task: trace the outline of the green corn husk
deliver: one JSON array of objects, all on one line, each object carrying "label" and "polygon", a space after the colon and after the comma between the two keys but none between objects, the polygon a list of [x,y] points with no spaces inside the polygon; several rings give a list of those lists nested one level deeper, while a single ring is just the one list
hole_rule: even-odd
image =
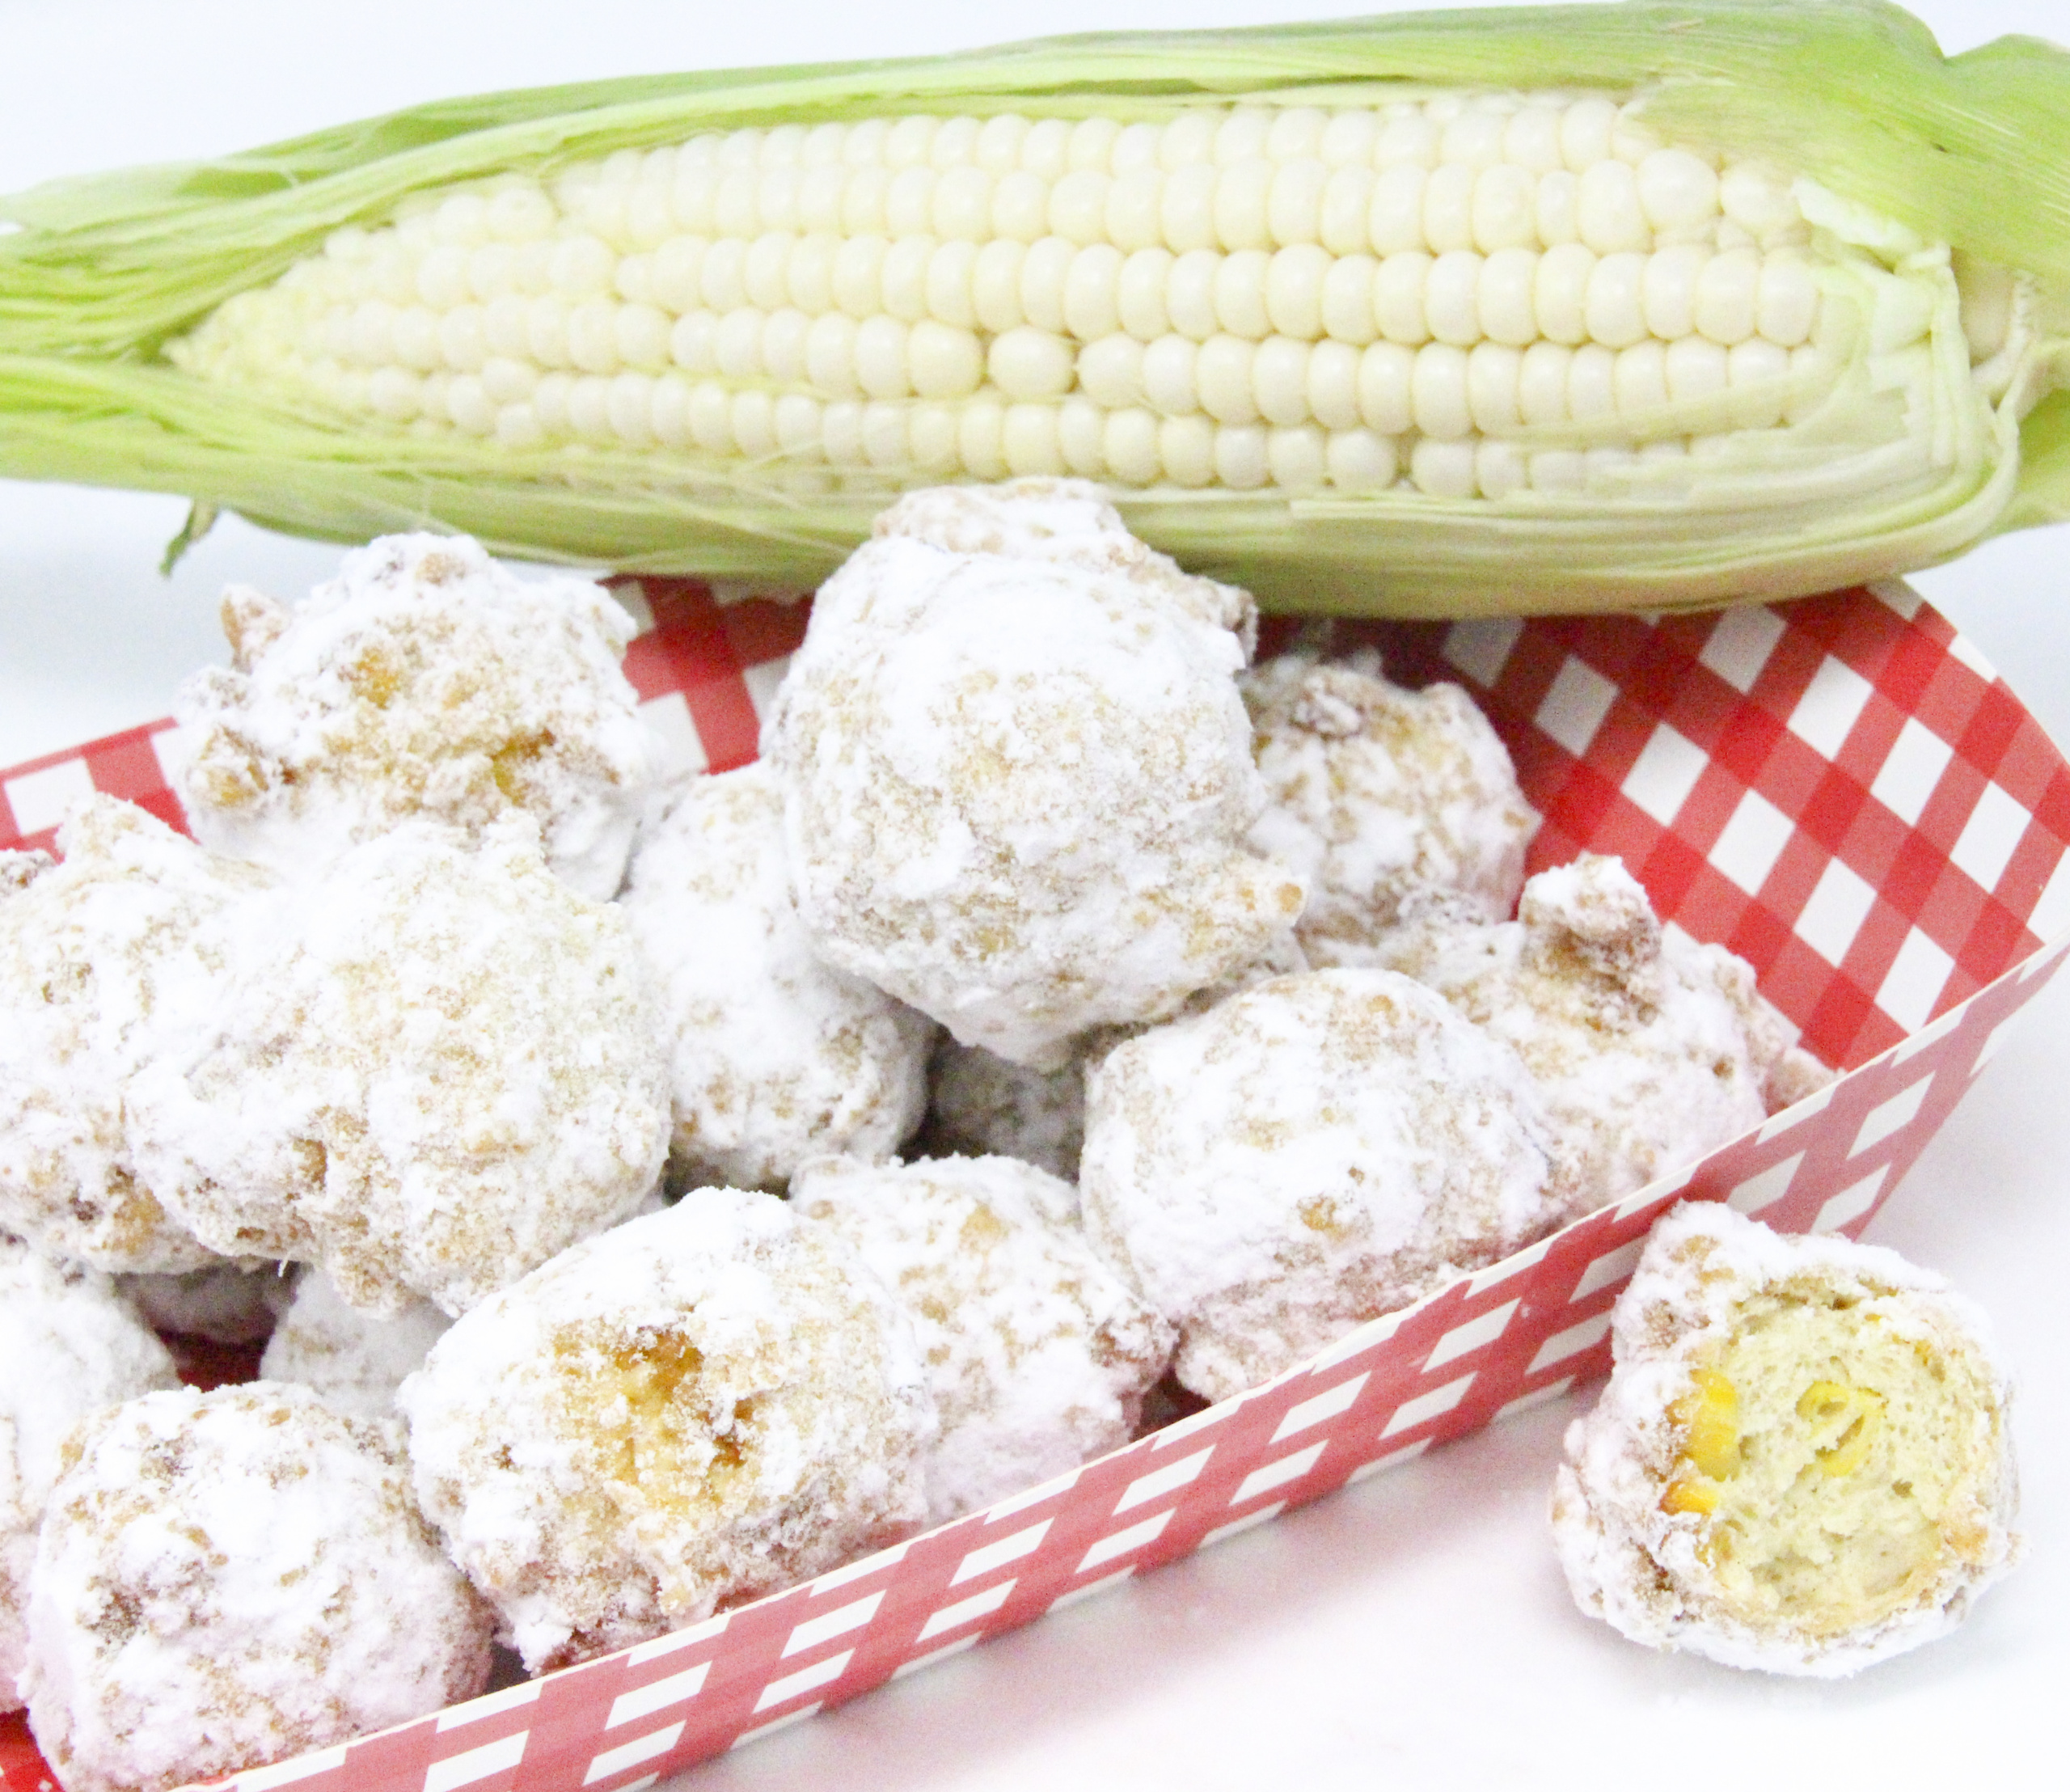
[{"label": "green corn husk", "polygon": [[[317,414],[181,373],[163,351],[226,299],[270,282],[343,225],[386,222],[409,197],[513,171],[533,173],[716,129],[900,112],[1033,111],[1151,120],[1240,96],[1331,105],[1442,85],[1645,91],[1647,121],[1668,139],[1778,162],[1839,197],[1835,230],[1854,240],[1868,294],[1907,281],[1933,322],[1925,347],[1897,371],[1878,363],[1872,327],[1860,332],[1856,401],[1890,405],[1878,384],[1904,387],[1929,449],[1885,484],[1863,456],[1836,470],[1810,431],[1748,433],[1691,485],[1453,501],[1405,491],[1308,497],[1168,488],[1117,493],[1132,527],[1193,568],[1246,584],[1279,608],[1403,615],[1681,606],[1786,597],[1899,573],[1952,557],[1995,531],[2070,517],[2070,55],[2024,38],[1944,60],[1924,26],[1882,1],[1631,0],[1622,5],[1443,13],[1246,31],[1084,36],[927,60],[636,78],[441,102],[222,159],[61,182],[0,203],[20,230],[0,239],[0,475],[166,490],[292,533],[347,542],[413,526],[466,530],[500,552],[575,564],[805,584],[823,577],[867,532],[884,490],[803,491],[792,469],[671,451],[566,443],[526,448]],[[1947,251],[2021,276],[2012,341],[1986,390],[1971,375]]]}]

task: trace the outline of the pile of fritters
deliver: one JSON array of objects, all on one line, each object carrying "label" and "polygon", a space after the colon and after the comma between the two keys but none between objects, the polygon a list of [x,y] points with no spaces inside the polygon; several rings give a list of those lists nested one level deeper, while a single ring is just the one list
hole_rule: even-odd
[{"label": "pile of fritters", "polygon": [[[235,663],[189,687],[191,840],[112,798],[83,806],[49,856],[0,854],[0,1322],[27,1329],[0,1366],[15,1460],[0,1545],[0,1698],[22,1687],[44,1745],[80,1785],[173,1786],[409,1716],[480,1685],[489,1625],[536,1671],[646,1638],[1020,1490],[1125,1442],[1182,1386],[1219,1399],[1726,1139],[1822,1078],[1736,960],[1669,934],[1614,860],[1523,876],[1536,824],[1495,733],[1458,689],[1401,690],[1373,659],[1296,654],[1251,670],[1252,602],[1144,547],[1092,486],[1040,480],[906,497],[822,595],[754,767],[668,787],[619,664],[631,625],[596,586],[516,581],[467,542],[396,537],[348,558],[342,577],[293,611],[241,590],[224,604]],[[171,1326],[271,1341],[258,1384],[206,1399],[170,1393],[171,1363],[131,1301]],[[183,1554],[177,1595],[125,1570],[124,1536],[202,1535],[273,1499],[276,1534]],[[324,1676],[387,1650],[388,1667],[348,1697]],[[283,1449],[327,1478],[321,1498],[281,1486]],[[110,1629],[110,1611],[144,1612],[135,1653]],[[245,1590],[271,1576],[279,1608],[254,1614]],[[387,1541],[351,1555],[377,1507]]]}]

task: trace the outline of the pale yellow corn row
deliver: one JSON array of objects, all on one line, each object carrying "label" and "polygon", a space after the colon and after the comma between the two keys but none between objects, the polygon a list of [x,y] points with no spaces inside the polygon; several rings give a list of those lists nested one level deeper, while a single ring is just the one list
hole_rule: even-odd
[{"label": "pale yellow corn row", "polygon": [[[1841,355],[1825,339],[1812,234],[1784,173],[1667,145],[1601,94],[1452,93],[1342,109],[1249,104],[1192,110],[1164,121],[919,115],[703,134],[678,146],[414,196],[390,226],[343,229],[272,285],[234,298],[167,351],[186,371],[340,415],[525,446],[585,441],[776,464],[801,492],[1068,471],[1126,488],[1370,491],[1401,483],[1443,499],[1585,490],[1638,459],[1705,454],[1708,444],[1808,415],[1836,378]],[[1972,356],[1986,359],[2003,341],[2010,283],[1964,292]],[[1708,398],[1717,434],[1654,439],[1617,421]]]}]

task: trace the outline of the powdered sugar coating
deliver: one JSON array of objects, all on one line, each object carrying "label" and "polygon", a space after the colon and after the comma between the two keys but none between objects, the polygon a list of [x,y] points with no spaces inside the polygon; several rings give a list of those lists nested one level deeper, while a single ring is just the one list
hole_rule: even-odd
[{"label": "powdered sugar coating", "polygon": [[1337,963],[1337,942],[1363,943],[1406,914],[1440,901],[1455,913],[1493,923],[1510,918],[1523,883],[1525,853],[1540,819],[1523,797],[1506,749],[1464,689],[1445,683],[1412,691],[1384,678],[1377,653],[1366,649],[1338,662],[1291,653],[1258,666],[1242,683],[1256,733],[1254,753],[1271,798],[1249,835],[1254,846],[1281,859],[1307,879],[1311,894],[1296,931],[1312,965]]},{"label": "powdered sugar coating", "polygon": [[247,980],[188,1057],[137,1078],[133,1099],[151,1141],[143,1155],[170,1207],[214,1248],[321,1263],[351,1304],[380,1315],[425,1297],[454,1314],[633,1208],[658,1176],[669,1129],[665,1061],[636,948],[617,908],[588,902],[548,873],[531,822],[522,817],[488,827],[475,847],[459,831],[419,820],[353,849],[322,883],[298,893],[294,931],[272,962]]},{"label": "powdered sugar coating", "polygon": [[[1084,1142],[1085,1067],[1121,1042],[1159,1022],[1098,1028],[1074,1041],[1073,1054],[1058,1067],[1046,1071],[1015,1064],[979,1046],[965,1046],[945,1033],[939,1039],[930,1064],[929,1112],[916,1145],[922,1156],[1013,1156],[1075,1182]],[[1297,940],[1290,932],[1275,935],[1257,956],[1243,962],[1215,984],[1186,995],[1169,1019],[1201,1015],[1244,988],[1311,968]]]},{"label": "powdered sugar coating", "polygon": [[1116,1048],[1088,1072],[1087,1135],[1079,1178],[1087,1229],[1094,1248],[1179,1329],[1178,1378],[1202,1396],[1219,1400],[1291,1367],[1359,1323],[1410,1303],[1460,1271],[1494,1262],[1548,1226],[1546,1131],[1537,1094],[1517,1056],[1419,985],[1388,972],[1338,968],[1257,985],[1198,1017],[1152,1030]]},{"label": "powdered sugar coating", "polygon": [[799,1211],[837,1230],[911,1314],[940,1420],[941,1433],[925,1459],[929,1524],[943,1523],[1047,1480],[1130,1440],[1140,1418],[1143,1397],[1164,1372],[1176,1340],[1172,1328],[1095,1257],[1082,1233],[1076,1192],[1068,1183],[1016,1159],[993,1156],[881,1164],[825,1158],[802,1167],[791,1196]]},{"label": "powdered sugar coating", "polygon": [[634,625],[600,586],[566,576],[520,581],[468,538],[422,535],[386,537],[345,556],[338,577],[289,611],[250,588],[232,587],[222,607],[234,666],[201,672],[182,690],[180,718],[196,735],[181,790],[196,835],[218,849],[302,876],[407,818],[422,816],[476,830],[521,813],[539,823],[549,864],[577,890],[601,901],[616,891],[658,749],[619,666]]},{"label": "powdered sugar coating", "polygon": [[210,855],[140,808],[98,795],[85,801],[61,830],[61,864],[39,855],[9,855],[14,869],[0,888],[0,1220],[47,1252],[114,1270],[183,1272],[217,1260],[166,1208],[164,1194],[141,1165],[136,1126],[126,1107],[132,1081],[154,1061],[184,1047],[190,1030],[205,1023],[264,931],[268,873]]},{"label": "powdered sugar coating", "polygon": [[1014,1157],[1068,1181],[1075,1181],[1084,1137],[1084,1069],[1077,1059],[1054,1071],[1039,1071],[1011,1063],[981,1047],[965,1046],[945,1034],[937,1042],[930,1064],[928,1109],[920,1140],[928,1156]]},{"label": "powdered sugar coating", "polygon": [[40,850],[11,850],[0,851],[0,898],[19,894],[57,863],[53,855]]},{"label": "powdered sugar coating", "polygon": [[[1761,1080],[1764,1103],[1768,1115],[1776,1114],[1834,1084],[1841,1075],[1795,1042],[1798,1032],[1781,1012],[1760,992],[1753,966],[1722,946],[1707,943],[1696,946],[1696,954],[1705,961],[1717,987],[1738,1013],[1755,1073]],[[1668,938],[1676,942],[1676,949],[1686,949],[1691,942],[1674,930],[1667,929]]]},{"label": "powdered sugar coating", "polygon": [[321,1270],[310,1270],[302,1275],[260,1360],[259,1372],[263,1380],[309,1386],[337,1410],[369,1418],[380,1418],[392,1410],[395,1392],[453,1322],[430,1302],[416,1302],[391,1318],[374,1317],[349,1306]]},{"label": "powdered sugar coating", "polygon": [[1772,1099],[1772,1084],[1792,1100],[1831,1076],[1802,1053],[1789,1059],[1787,1025],[1755,991],[1751,968],[1726,951],[1661,927],[1644,890],[1616,859],[1586,854],[1568,865],[1537,874],[1526,885],[1518,921],[1491,925],[1430,914],[1386,934],[1360,956],[1425,982],[1515,1050],[1542,1089],[1556,1134],[1562,1215],[1572,1219],[1620,1198],[1736,1138],[1787,1101]]},{"label": "powdered sugar coating", "polygon": [[39,1524],[59,1466],[61,1443],[74,1422],[99,1409],[177,1382],[174,1363],[164,1348],[117,1295],[108,1277],[82,1266],[57,1266],[9,1235],[0,1232],[0,1712],[19,1706],[16,1682],[24,1664],[26,1601]]},{"label": "powdered sugar coating", "polygon": [[28,1669],[23,1680],[37,1743],[71,1792],[155,1792],[211,1775],[270,1763],[415,1717],[481,1692],[491,1668],[488,1618],[412,1503],[397,1430],[336,1414],[306,1390],[257,1382],[202,1394],[189,1388],[150,1394],[105,1412],[73,1435],[50,1503],[32,1574]]},{"label": "powdered sugar coating", "polygon": [[1304,894],[1297,878],[1245,848],[1243,837],[1265,801],[1236,686],[1254,617],[1246,594],[1187,575],[1131,536],[1094,486],[1037,479],[986,489],[955,488],[909,495],[879,518],[873,536],[822,589],[764,736],[787,795],[787,830],[799,907],[822,956],[936,1017],[960,1040],[1036,1067],[1055,1068],[1088,1029],[1164,1018],[1192,991],[1219,981],[1290,927]]},{"label": "powdered sugar coating", "polygon": [[763,1194],[705,1189],[670,1208],[584,1242],[468,1313],[400,1389],[419,1495],[467,1574],[500,1610],[505,1635],[535,1672],[632,1644],[818,1573],[906,1535],[923,1514],[919,1459],[935,1429],[932,1407],[909,1324],[888,1294],[827,1228],[801,1224],[782,1202]]},{"label": "powdered sugar coating", "polygon": [[[1553,1537],[1577,1604],[1638,1642],[1695,1653],[1730,1666],[1819,1677],[1844,1676],[1947,1633],[2016,1557],[2017,1482],[2005,1415],[2009,1388],[1983,1314],[1941,1280],[1888,1250],[1828,1236],[1783,1237],[1716,1202],[1684,1202],[1658,1224],[1614,1314],[1612,1374],[1595,1410],[1569,1426],[1552,1496]],[[1767,1458],[1805,1511],[1779,1555],[1756,1521],[1743,1540],[1720,1530],[1733,1508],[1686,1494],[1705,1377],[1723,1371],[1740,1379],[1732,1411],[1743,1423],[1764,1403],[1785,1421],[1743,1446],[1726,1481],[1760,1472]],[[1792,1437],[1823,1418],[1821,1404],[1880,1354],[1915,1377],[1928,1397],[1906,1404],[1898,1378],[1878,1395],[1869,1435]],[[1809,1315],[1818,1348],[1764,1363],[1751,1347]],[[1866,1566],[1868,1600],[1848,1622],[1834,1613]],[[1742,1363],[1751,1361],[1780,1386],[1764,1389]],[[1841,1445],[1846,1461],[1827,1472]]]},{"label": "powdered sugar coating", "polygon": [[925,1066],[934,1025],[862,979],[820,963],[792,898],[784,838],[784,796],[766,764],[692,780],[644,835],[620,905],[655,975],[670,1042],[673,1113],[670,1183],[684,1189],[715,1184],[780,1192],[798,1162],[823,1152],[883,1155],[895,1150],[919,1122],[926,1101]]}]

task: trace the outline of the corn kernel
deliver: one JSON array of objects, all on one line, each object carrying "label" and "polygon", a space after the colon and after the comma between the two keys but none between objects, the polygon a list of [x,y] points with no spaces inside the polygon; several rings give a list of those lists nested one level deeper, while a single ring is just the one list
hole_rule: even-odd
[{"label": "corn kernel", "polygon": [[1730,1380],[1713,1371],[1699,1369],[1692,1371],[1693,1392],[1669,1406],[1670,1418],[1684,1431],[1683,1456],[1705,1476],[1715,1481],[1729,1478],[1739,1465],[1738,1394]]},{"label": "corn kernel", "polygon": [[1815,1434],[1826,1440],[1817,1448],[1816,1459],[1823,1474],[1836,1477],[1854,1473],[1865,1460],[1880,1431],[1886,1405],[1884,1397],[1874,1391],[1825,1380],[1812,1383],[1800,1397],[1796,1407],[1798,1416],[1814,1426]]},{"label": "corn kernel", "polygon": [[1672,1481],[1665,1491],[1661,1502],[1661,1510],[1671,1515],[1686,1513],[1707,1516],[1717,1508],[1721,1492],[1716,1482],[1699,1477],[1688,1477]]}]

